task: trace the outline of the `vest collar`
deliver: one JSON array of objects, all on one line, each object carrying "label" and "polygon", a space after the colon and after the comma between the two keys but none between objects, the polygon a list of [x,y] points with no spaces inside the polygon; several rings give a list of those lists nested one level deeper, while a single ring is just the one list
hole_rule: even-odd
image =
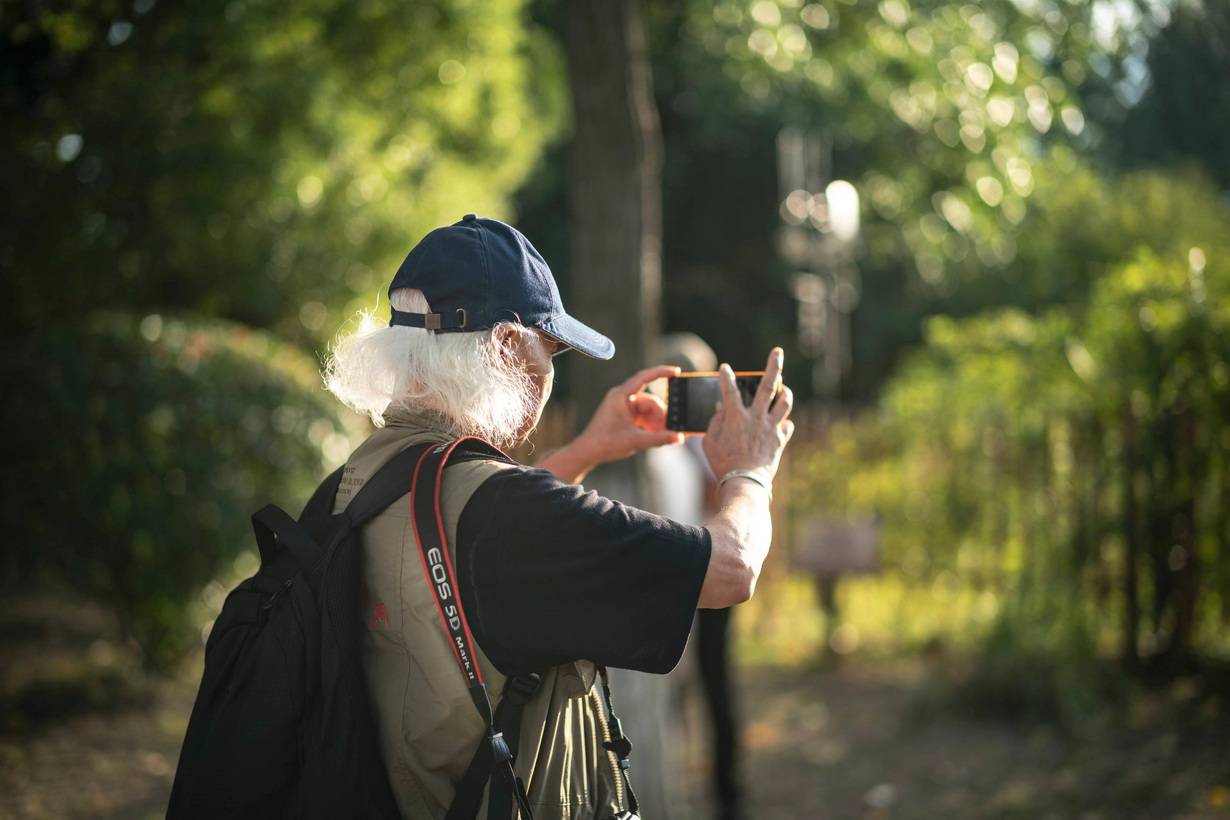
[{"label": "vest collar", "polygon": [[388,409],[384,414],[385,428],[402,435],[424,440],[448,441],[456,437],[448,431],[448,426],[438,413],[418,408],[397,407]]}]

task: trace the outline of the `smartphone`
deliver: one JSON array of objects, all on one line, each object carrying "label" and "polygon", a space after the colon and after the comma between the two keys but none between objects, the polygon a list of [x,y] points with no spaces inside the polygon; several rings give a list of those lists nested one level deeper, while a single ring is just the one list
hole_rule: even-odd
[{"label": "smartphone", "polygon": [[[719,374],[714,372],[691,372],[668,378],[667,411],[666,427],[670,430],[692,434],[703,433],[707,430],[721,395]],[[763,376],[762,372],[735,372],[736,384],[745,406],[750,406]]]}]

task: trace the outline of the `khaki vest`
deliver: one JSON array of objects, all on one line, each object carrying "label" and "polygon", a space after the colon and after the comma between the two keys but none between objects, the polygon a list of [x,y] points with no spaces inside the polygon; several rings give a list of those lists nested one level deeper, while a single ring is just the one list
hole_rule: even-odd
[{"label": "khaki vest", "polygon": [[[437,612],[409,521],[409,495],[400,499],[366,525],[363,536],[365,590],[361,604],[367,629],[363,643],[363,658],[381,749],[402,816],[413,820],[442,819],[483,733],[484,726],[469,696]],[[515,769],[525,781],[536,820],[607,818],[625,806],[624,785],[614,755],[601,747],[607,735],[607,714],[595,665],[586,661],[546,669],[541,690],[525,708]],[[333,511],[340,512],[376,470],[404,448],[426,441],[449,440],[427,416],[407,415],[392,418],[358,447],[347,462]],[[468,461],[448,467],[444,473],[441,504],[449,550],[454,559],[458,520],[466,503],[485,478],[510,465],[487,461]],[[494,708],[502,692],[505,679],[478,647],[478,658]]]}]

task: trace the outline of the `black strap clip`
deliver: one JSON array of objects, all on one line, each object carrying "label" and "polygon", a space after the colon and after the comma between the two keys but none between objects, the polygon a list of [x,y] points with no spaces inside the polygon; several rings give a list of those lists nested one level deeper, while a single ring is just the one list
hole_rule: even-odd
[{"label": "black strap clip", "polygon": [[504,737],[502,732],[491,732],[488,736],[488,741],[492,749],[494,765],[498,766],[512,760],[513,756]]},{"label": "black strap clip", "polygon": [[502,697],[512,705],[522,706],[526,704],[536,696],[542,684],[542,676],[537,673],[517,674],[507,679]]},{"label": "black strap clip", "polygon": [[629,758],[633,749],[632,742],[623,734],[621,721],[612,713],[609,717],[609,729],[611,740],[603,742],[603,746],[609,751],[614,753],[618,759],[621,769],[628,770],[630,766]]},{"label": "black strap clip", "polygon": [[603,741],[603,745],[606,750],[614,753],[618,759],[620,768],[625,771],[630,768],[630,763],[629,759],[632,749],[632,744],[629,739],[622,737],[608,741]]}]

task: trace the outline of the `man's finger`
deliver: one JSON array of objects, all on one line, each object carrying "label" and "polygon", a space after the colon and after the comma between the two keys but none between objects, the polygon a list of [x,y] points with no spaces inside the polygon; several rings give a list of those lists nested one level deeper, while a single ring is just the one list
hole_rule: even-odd
[{"label": "man's finger", "polygon": [[718,378],[721,394],[721,402],[722,408],[719,413],[723,411],[730,412],[734,408],[742,408],[742,401],[738,389],[735,375],[731,367],[724,363],[720,365]]},{"label": "man's finger", "polygon": [[646,393],[639,393],[629,396],[629,406],[632,411],[633,422],[643,429],[658,431],[664,429],[666,417],[666,405],[659,397]]},{"label": "man's finger", "polygon": [[774,423],[779,423],[788,417],[791,411],[793,404],[793,392],[788,386],[784,386],[773,405],[770,411],[770,417]]},{"label": "man's finger", "polygon": [[720,401],[716,403],[714,415],[711,418],[707,426],[706,433],[707,437],[715,436],[719,434],[722,427],[724,415],[723,412],[723,403]]},{"label": "man's finger", "polygon": [[779,347],[773,349],[769,355],[764,374],[761,379],[752,404],[752,414],[762,414],[768,412],[771,401],[779,385],[783,361],[783,350]]},{"label": "man's finger", "polygon": [[661,397],[650,393],[635,393],[629,396],[629,402],[636,413],[651,413],[657,411],[665,412],[666,408],[666,404]]},{"label": "man's finger", "polygon": [[630,394],[638,392],[652,381],[677,375],[681,370],[678,366],[660,365],[641,370],[629,377],[621,386],[622,393]]}]

